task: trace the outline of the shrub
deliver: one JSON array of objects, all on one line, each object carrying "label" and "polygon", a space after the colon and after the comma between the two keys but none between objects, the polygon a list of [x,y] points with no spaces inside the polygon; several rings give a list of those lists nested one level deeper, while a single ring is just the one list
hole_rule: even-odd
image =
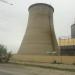
[{"label": "shrub", "polygon": [[7,62],[8,62],[11,57],[11,52],[8,53],[7,50],[7,48],[3,45],[0,44],[0,62],[4,62],[2,63]]}]

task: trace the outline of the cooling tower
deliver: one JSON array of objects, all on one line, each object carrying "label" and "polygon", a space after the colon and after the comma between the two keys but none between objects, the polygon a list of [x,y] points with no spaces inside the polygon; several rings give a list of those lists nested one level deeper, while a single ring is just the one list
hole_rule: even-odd
[{"label": "cooling tower", "polygon": [[29,54],[35,54],[35,55],[39,54],[43,55],[41,54],[48,54],[53,51],[56,51],[57,49],[57,43],[54,30],[53,23],[53,14],[54,10],[53,7],[47,4],[39,3],[35,4],[34,4],[29,7],[29,15],[27,29],[24,37],[21,44],[18,54],[26,54],[24,55]]}]

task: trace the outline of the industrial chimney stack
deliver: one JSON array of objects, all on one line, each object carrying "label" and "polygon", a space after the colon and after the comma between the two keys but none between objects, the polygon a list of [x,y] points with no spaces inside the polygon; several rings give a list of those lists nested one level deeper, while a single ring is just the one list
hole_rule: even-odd
[{"label": "industrial chimney stack", "polygon": [[75,24],[74,24],[72,25],[71,26],[71,38],[75,38]]}]

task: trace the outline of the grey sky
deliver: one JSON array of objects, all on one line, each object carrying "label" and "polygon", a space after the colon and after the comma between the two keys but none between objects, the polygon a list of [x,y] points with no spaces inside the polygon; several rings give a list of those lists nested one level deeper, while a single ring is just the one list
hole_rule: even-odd
[{"label": "grey sky", "polygon": [[54,8],[54,25],[56,33],[57,38],[58,37],[63,36],[70,36],[70,28],[71,24],[75,23],[74,22],[75,12],[75,0],[5,0],[9,2],[9,3],[13,3],[15,5],[10,6],[12,5],[6,4],[0,1],[0,43],[6,45],[8,49],[9,50],[13,50],[11,51],[16,52],[18,49],[20,45],[22,40],[25,33],[26,28],[27,24],[28,14],[28,8],[31,4],[36,3],[46,3],[51,4]]}]

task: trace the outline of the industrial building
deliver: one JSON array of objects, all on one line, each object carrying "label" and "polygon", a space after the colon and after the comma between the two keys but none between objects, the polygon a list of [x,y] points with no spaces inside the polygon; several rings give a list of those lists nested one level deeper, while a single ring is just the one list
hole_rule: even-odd
[{"label": "industrial building", "polygon": [[61,38],[63,37],[59,38],[58,43],[60,51],[59,50],[60,54],[61,55],[66,56],[64,55],[69,56],[75,56],[75,24],[72,24],[71,27],[71,38],[68,37],[63,39]]},{"label": "industrial building", "polygon": [[75,24],[71,25],[71,38],[66,39],[62,39],[62,38],[58,40],[58,45],[57,43],[54,30],[53,23],[53,16],[54,8],[51,6],[47,4],[39,3],[35,4],[34,4],[29,7],[29,15],[27,28],[26,33],[22,41],[18,54],[41,54],[41,55],[43,54],[48,55],[52,53],[50,52],[54,52],[53,51],[57,53],[56,55],[61,54],[59,55],[66,56],[74,56],[75,54]]},{"label": "industrial building", "polygon": [[59,50],[60,54],[60,55],[67,56],[75,56],[75,38],[62,39],[62,38],[58,40],[58,43],[60,51]]},{"label": "industrial building", "polygon": [[75,30],[74,30],[75,25],[71,26],[71,37],[73,38],[61,39],[63,38],[59,39],[58,40],[58,44],[55,36],[55,34],[53,22],[53,14],[54,10],[53,7],[47,4],[39,3],[35,4],[34,4],[29,7],[29,14],[28,23],[27,27],[26,34],[25,34],[20,47],[18,54],[14,55],[12,59],[12,60],[14,59],[16,61],[24,63],[27,62],[47,63],[51,63],[55,62],[58,63],[71,64],[75,64],[75,36],[74,38],[75,34]]}]

